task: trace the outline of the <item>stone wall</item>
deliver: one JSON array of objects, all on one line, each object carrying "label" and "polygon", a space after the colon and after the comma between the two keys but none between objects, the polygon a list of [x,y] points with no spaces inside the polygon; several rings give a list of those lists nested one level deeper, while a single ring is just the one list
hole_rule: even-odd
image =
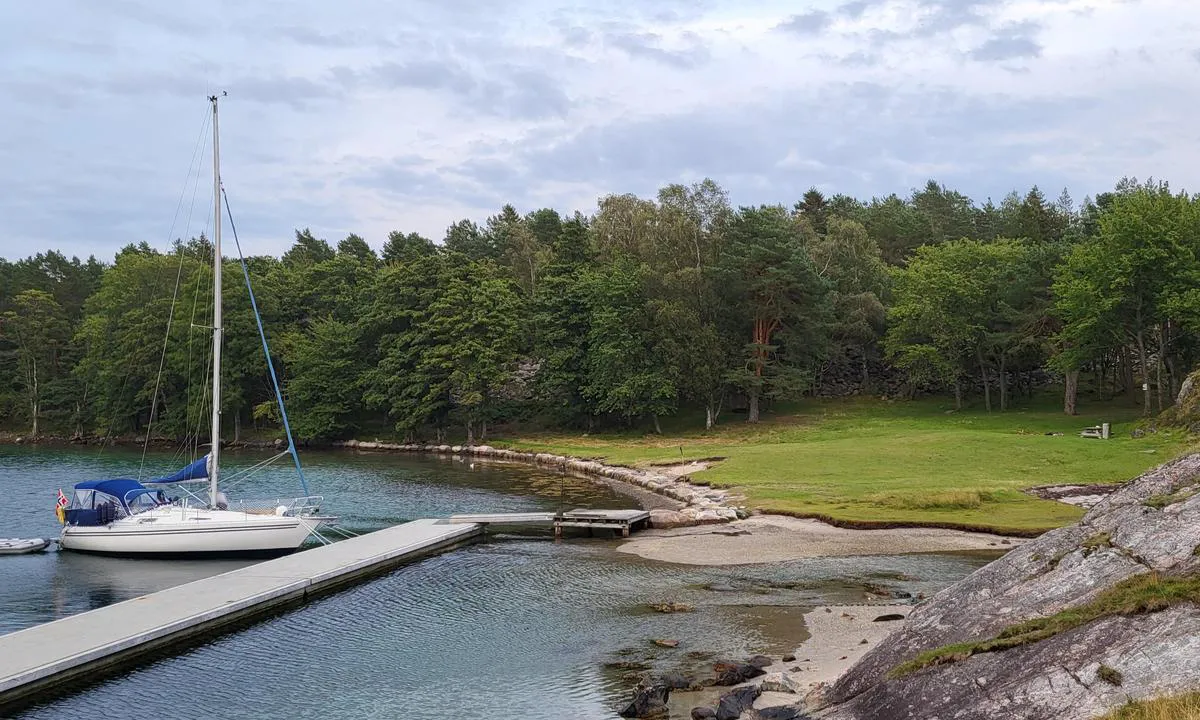
[{"label": "stone wall", "polygon": [[598,461],[546,453],[536,453],[486,446],[403,444],[350,440],[332,444],[336,447],[372,451],[424,453],[449,456],[470,457],[503,462],[518,462],[588,477],[603,478],[629,484],[677,501],[683,505],[679,510],[651,510],[651,525],[658,528],[728,522],[747,515],[745,508],[734,504],[741,498],[727,491],[689,483],[687,476],[675,477],[649,469],[639,469],[604,464]]}]

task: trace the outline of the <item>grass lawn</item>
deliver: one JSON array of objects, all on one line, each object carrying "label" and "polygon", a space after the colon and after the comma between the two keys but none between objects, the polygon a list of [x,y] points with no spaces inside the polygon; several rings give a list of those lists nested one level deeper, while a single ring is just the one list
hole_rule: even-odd
[{"label": "grass lawn", "polygon": [[[974,410],[951,412],[952,404],[944,400],[882,402],[870,399],[811,402],[789,409],[754,426],[728,414],[713,432],[668,426],[662,436],[635,434],[522,434],[488,441],[494,445],[600,459],[614,464],[641,465],[714,457],[725,458],[708,470],[693,475],[695,480],[744,492],[748,506],[766,511],[821,517],[850,524],[919,524],[984,528],[1027,535],[1074,522],[1083,512],[1066,504],[1034,498],[1019,491],[1035,485],[1067,483],[1107,483],[1124,481],[1187,450],[1186,436],[1180,431],[1160,431],[1135,440],[1129,434],[1140,414],[1125,402],[1081,405],[1078,417],[1063,416],[1057,398],[1046,397],[1006,412]],[[1082,427],[1111,422],[1113,436],[1108,441],[1078,437]]]},{"label": "grass lawn", "polygon": [[1107,715],[1101,720],[1200,720],[1200,692],[1182,695],[1159,698],[1137,702],[1131,702]]}]

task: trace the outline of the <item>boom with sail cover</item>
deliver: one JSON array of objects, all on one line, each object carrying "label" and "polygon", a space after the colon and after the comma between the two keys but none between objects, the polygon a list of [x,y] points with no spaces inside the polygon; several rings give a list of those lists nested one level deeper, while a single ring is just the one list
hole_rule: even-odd
[{"label": "boom with sail cover", "polygon": [[207,454],[171,475],[147,480],[145,484],[171,484],[192,481],[206,481],[210,478],[209,466],[211,459],[211,454]]}]

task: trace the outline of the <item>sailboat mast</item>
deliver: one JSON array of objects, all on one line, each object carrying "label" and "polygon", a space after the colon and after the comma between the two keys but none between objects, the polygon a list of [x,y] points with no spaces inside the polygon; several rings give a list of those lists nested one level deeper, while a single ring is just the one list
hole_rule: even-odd
[{"label": "sailboat mast", "polygon": [[221,241],[221,205],[219,155],[218,110],[218,98],[215,94],[209,98],[212,104],[214,196],[213,272],[214,282],[212,405],[210,487],[210,506],[215,508],[217,504],[219,464],[220,433],[221,363],[222,329],[222,264]]}]

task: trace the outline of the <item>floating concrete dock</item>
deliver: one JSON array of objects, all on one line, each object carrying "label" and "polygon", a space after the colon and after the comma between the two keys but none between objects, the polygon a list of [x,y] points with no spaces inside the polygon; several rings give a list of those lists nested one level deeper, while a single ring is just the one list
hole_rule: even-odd
[{"label": "floating concrete dock", "polygon": [[563,528],[569,527],[593,529],[609,529],[619,533],[624,537],[628,537],[632,531],[648,525],[650,513],[644,510],[601,510],[575,509],[563,512],[544,512],[452,515],[448,521],[452,523],[494,525],[537,525],[544,524],[553,526],[555,537],[561,536]]},{"label": "floating concrete dock", "polygon": [[278,558],[1,636],[0,641],[0,717],[28,704],[56,685],[75,682],[77,687],[111,675],[128,666],[246,624],[248,620],[303,601],[367,576],[382,573],[406,562],[473,541],[482,535],[483,526],[476,523],[451,523],[444,520],[419,520]]}]

